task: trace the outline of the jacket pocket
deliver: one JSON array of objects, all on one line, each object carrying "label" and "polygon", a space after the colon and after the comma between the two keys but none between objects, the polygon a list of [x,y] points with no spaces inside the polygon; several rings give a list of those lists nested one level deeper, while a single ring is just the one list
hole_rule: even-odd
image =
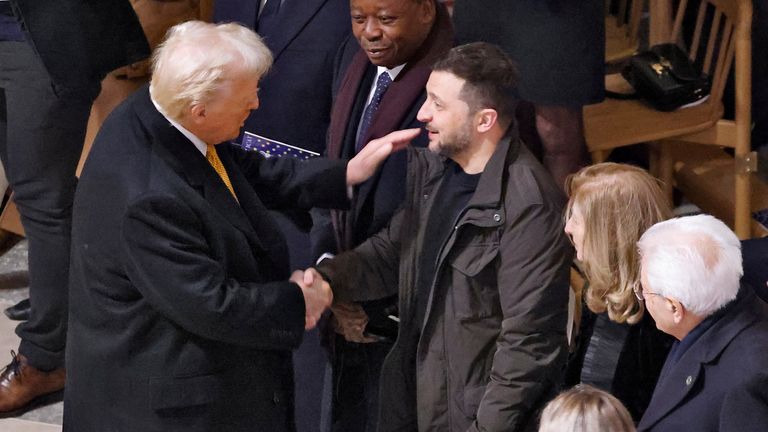
[{"label": "jacket pocket", "polygon": [[497,284],[497,274],[496,267],[493,263],[498,255],[498,244],[483,244],[481,245],[469,245],[460,250],[450,262],[453,269],[452,284],[449,295],[452,299],[453,309],[457,319],[463,321],[472,321],[500,314]]},{"label": "jacket pocket", "polygon": [[217,375],[203,375],[177,378],[169,377],[150,378],[149,386],[151,408],[157,411],[205,405],[220,401],[224,394],[221,377]]},{"label": "jacket pocket", "polygon": [[498,246],[493,244],[487,245],[467,245],[454,257],[451,263],[452,267],[466,276],[470,278],[477,276],[479,272],[485,268],[498,254]]},{"label": "jacket pocket", "polygon": [[486,385],[481,385],[479,386],[464,388],[463,401],[463,410],[466,417],[472,419],[476,418],[478,409],[486,390]]}]

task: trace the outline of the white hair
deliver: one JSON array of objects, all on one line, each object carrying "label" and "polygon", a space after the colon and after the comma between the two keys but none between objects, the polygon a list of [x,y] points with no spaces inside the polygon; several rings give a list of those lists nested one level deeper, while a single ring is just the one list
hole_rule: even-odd
[{"label": "white hair", "polygon": [[709,215],[697,215],[672,219],[658,223],[647,230],[638,242],[643,267],[649,286],[644,288],[663,296],[677,299],[690,311],[700,316],[707,317],[736,298],[740,285],[740,279],[743,273],[740,241],[736,236],[723,222]]},{"label": "white hair", "polygon": [[250,75],[258,79],[268,71],[272,63],[272,55],[259,36],[251,30],[238,24],[211,24],[198,21],[189,21],[174,26],[168,31],[164,40],[154,52],[152,66],[153,73],[150,85],[150,91],[153,98],[170,118],[180,121],[185,109],[194,104],[210,100],[223,85],[234,78]]}]

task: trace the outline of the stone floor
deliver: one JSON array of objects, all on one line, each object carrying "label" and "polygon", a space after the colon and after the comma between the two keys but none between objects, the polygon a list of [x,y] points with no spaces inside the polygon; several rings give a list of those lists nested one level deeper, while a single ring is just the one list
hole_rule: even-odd
[{"label": "stone floor", "polygon": [[[22,241],[9,251],[0,257],[0,311],[14,304],[28,295],[27,260],[27,246],[26,241]],[[38,407],[25,413],[19,417],[0,419],[0,431],[7,432],[50,432],[61,431],[63,403],[57,402],[52,404]],[[10,350],[17,350],[19,340],[14,331],[17,322],[9,320],[4,314],[0,313],[0,367],[4,367],[11,359]]]}]

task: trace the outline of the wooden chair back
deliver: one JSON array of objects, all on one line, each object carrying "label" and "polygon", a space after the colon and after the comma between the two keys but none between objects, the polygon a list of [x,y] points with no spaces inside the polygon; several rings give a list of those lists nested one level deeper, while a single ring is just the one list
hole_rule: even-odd
[{"label": "wooden chair back", "polygon": [[609,0],[605,2],[606,57],[606,63],[614,63],[619,62],[633,55],[638,49],[640,40],[639,33],[642,13],[646,0]]},{"label": "wooden chair back", "polygon": [[[690,44],[686,48],[692,61],[701,66],[703,72],[709,75],[712,81],[712,87],[710,98],[717,101],[721,100],[725,85],[733,63],[736,46],[736,32],[739,27],[751,27],[751,21],[745,22],[745,17],[739,14],[745,12],[745,8],[740,8],[738,3],[744,3],[744,0],[699,0],[693,34]],[[681,0],[677,8],[669,42],[678,42],[682,40],[683,21],[686,10],[689,5],[689,0]]]},{"label": "wooden chair back", "polygon": [[[712,128],[701,132],[675,138],[667,147],[676,141],[685,143],[704,144],[734,148],[734,192],[732,202],[734,202],[733,221],[735,231],[742,238],[750,237],[751,180],[752,174],[756,169],[755,156],[750,147],[751,107],[751,77],[752,63],[751,42],[752,20],[752,0],[699,0],[695,24],[688,52],[691,59],[701,66],[703,71],[711,76],[712,84],[710,98],[721,111],[721,99],[730,72],[734,69],[735,111],[733,121],[720,119]],[[690,1],[681,0],[675,18],[671,34],[671,41],[680,41],[683,24],[683,14]],[[672,161],[662,161],[662,171],[671,172]],[[672,151],[663,151],[668,157]]]}]

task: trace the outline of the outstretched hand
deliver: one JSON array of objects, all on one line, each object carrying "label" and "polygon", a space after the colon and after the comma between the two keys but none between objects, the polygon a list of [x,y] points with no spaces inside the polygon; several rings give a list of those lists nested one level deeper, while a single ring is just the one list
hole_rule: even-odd
[{"label": "outstretched hand", "polygon": [[410,141],[419,135],[422,129],[414,128],[392,132],[380,138],[371,141],[361,149],[359,153],[349,161],[347,168],[347,186],[353,186],[362,183],[373,175],[376,170],[387,157],[393,153],[404,149]]}]

